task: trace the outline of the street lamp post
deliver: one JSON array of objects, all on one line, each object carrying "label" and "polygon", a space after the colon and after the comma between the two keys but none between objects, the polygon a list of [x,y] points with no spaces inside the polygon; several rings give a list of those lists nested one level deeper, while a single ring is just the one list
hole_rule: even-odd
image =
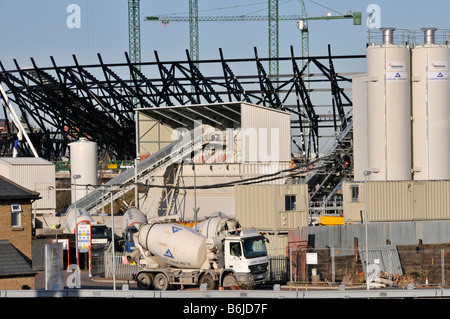
[{"label": "street lamp post", "polygon": [[77,265],[79,265],[79,261],[78,242],[78,222],[77,224],[78,212],[76,202],[77,202],[76,195],[76,180],[82,177],[80,176],[82,175],[76,174],[72,176],[72,177],[74,181],[74,189],[73,193],[74,197],[73,200],[74,207],[74,211],[75,229],[76,249],[76,255]]},{"label": "street lamp post", "polygon": [[77,179],[81,178],[81,175],[77,174],[76,174],[72,176],[74,181],[74,193],[73,191],[74,197],[74,203],[75,213],[77,209],[76,202],[77,202],[76,195],[77,188],[76,181]]},{"label": "street lamp post", "polygon": [[112,258],[113,278],[113,290],[116,290],[116,273],[115,246],[115,242],[114,227],[115,229],[114,221],[114,217],[113,198],[113,189],[110,189],[110,196],[111,222],[111,230],[112,250]]},{"label": "street lamp post", "polygon": [[369,262],[368,241],[368,220],[367,201],[368,197],[367,186],[368,176],[372,174],[373,173],[377,173],[377,171],[373,171],[367,170],[363,172],[365,177],[364,184],[365,188],[364,193],[364,201],[365,221],[365,243],[366,263],[366,289],[369,290],[369,285],[370,285],[368,276],[369,268]]},{"label": "street lamp post", "polygon": [[138,190],[138,164],[140,160],[140,156],[136,156],[134,165],[135,181],[135,206],[138,210],[139,209],[139,205]]}]

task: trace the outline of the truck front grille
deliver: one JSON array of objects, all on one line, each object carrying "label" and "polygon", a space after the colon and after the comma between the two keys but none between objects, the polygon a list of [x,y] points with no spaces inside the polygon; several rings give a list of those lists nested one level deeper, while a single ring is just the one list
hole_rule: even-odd
[{"label": "truck front grille", "polygon": [[253,274],[258,274],[265,273],[267,271],[268,267],[268,263],[264,263],[264,264],[253,265],[249,266],[250,272]]}]

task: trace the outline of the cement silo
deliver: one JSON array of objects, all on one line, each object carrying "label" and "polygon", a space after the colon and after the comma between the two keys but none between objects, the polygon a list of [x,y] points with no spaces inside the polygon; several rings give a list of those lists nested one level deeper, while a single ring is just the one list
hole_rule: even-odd
[{"label": "cement silo", "polygon": [[394,29],[392,28],[380,29],[383,36],[382,44],[370,44],[367,48],[367,118],[368,134],[367,138],[368,148],[368,170],[373,172],[369,176],[369,180],[411,180],[411,98],[410,75],[410,49],[407,43],[394,44]]},{"label": "cement silo", "polygon": [[[98,173],[97,147],[97,143],[90,141],[85,138],[81,138],[77,141],[69,144],[70,148],[71,177],[72,191],[72,202],[80,199],[94,189],[86,185],[97,185],[98,181]],[[74,189],[76,184],[76,190]]]},{"label": "cement silo", "polygon": [[450,48],[448,44],[436,44],[435,37],[436,28],[423,28],[424,38],[423,44],[414,45],[412,49],[412,84],[413,142],[413,167],[415,180],[435,180],[450,179],[450,81],[449,77],[450,59]]}]

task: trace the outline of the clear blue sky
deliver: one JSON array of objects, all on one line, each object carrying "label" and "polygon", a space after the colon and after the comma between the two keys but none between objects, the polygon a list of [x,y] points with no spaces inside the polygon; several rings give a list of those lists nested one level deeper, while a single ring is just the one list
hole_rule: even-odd
[{"label": "clear blue sky", "polygon": [[[1,34],[0,59],[7,68],[13,68],[12,60],[16,58],[21,66],[31,65],[29,58],[33,57],[40,66],[50,65],[49,56],[54,56],[58,64],[73,64],[72,54],[76,55],[81,63],[97,63],[96,53],[101,53],[106,63],[125,62],[124,51],[128,50],[127,0],[0,0],[0,26]],[[431,26],[443,29],[450,29],[450,23],[448,17],[450,10],[450,0],[413,1],[409,0],[338,0],[331,1],[319,0],[315,1],[305,0],[308,16],[321,16],[333,11],[342,12],[349,10],[363,12],[363,22],[362,26],[354,26],[351,20],[319,21],[310,21],[310,55],[327,55],[327,44],[330,43],[334,54],[364,54],[367,40],[366,9],[369,4],[375,3],[381,8],[381,25],[403,29],[417,30],[422,27]],[[143,22],[144,16],[173,14],[188,15],[188,0],[141,0],[141,33],[142,61],[154,61],[154,50],[157,50],[162,60],[176,60],[185,58],[185,49],[189,49],[189,31],[187,22],[173,22],[165,26],[158,22]],[[226,57],[233,58],[253,57],[253,48],[257,46],[260,57],[267,57],[268,47],[267,22],[200,22],[200,58],[219,58],[218,48],[222,48]],[[267,15],[267,5],[265,1],[256,0],[248,1],[230,0],[226,1],[210,0],[199,0],[199,15],[239,15],[244,14]],[[291,44],[299,54],[301,52],[300,33],[295,26],[295,21],[280,21],[280,56],[288,56]],[[70,13],[65,11],[70,4],[78,4],[81,10],[81,28],[69,29],[65,23]],[[301,9],[299,0],[280,0],[279,14],[301,14]]]}]

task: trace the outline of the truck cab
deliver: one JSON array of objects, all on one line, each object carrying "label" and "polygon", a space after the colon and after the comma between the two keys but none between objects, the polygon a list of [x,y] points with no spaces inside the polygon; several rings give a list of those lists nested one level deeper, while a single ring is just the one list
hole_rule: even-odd
[{"label": "truck cab", "polygon": [[107,226],[104,224],[96,224],[92,223],[91,226],[91,231],[92,237],[91,239],[92,245],[99,246],[106,246],[109,242],[110,241],[109,237],[109,232]]},{"label": "truck cab", "polygon": [[123,235],[124,239],[124,247],[126,252],[129,253],[133,252],[136,248],[136,247],[133,236],[138,230],[137,229],[135,226],[128,226],[124,231]]},{"label": "truck cab", "polygon": [[247,285],[252,285],[262,283],[268,280],[268,261],[267,252],[265,244],[266,239],[255,230],[250,229],[241,231],[240,235],[236,236],[227,236],[224,240],[224,264],[225,268],[233,273],[238,285],[246,284]]}]

